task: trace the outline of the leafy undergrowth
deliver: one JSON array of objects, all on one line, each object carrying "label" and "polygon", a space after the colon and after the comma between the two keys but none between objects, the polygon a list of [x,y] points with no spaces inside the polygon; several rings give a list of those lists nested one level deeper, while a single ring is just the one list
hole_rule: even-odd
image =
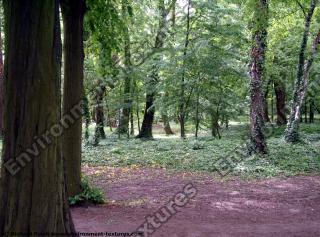
[{"label": "leafy undergrowth", "polygon": [[86,177],[84,177],[81,184],[82,188],[82,193],[79,194],[73,197],[70,197],[69,200],[69,204],[72,206],[78,206],[86,204],[101,204],[105,203],[104,194],[101,190],[95,187],[91,186],[89,179]]},{"label": "leafy undergrowth", "polygon": [[[83,154],[83,161],[90,165],[104,165],[118,167],[149,167],[193,171],[216,173],[218,161],[223,162],[232,159],[237,150],[237,147],[244,144],[247,138],[247,129],[245,125],[235,126],[224,132],[221,140],[215,139],[209,136],[202,137],[197,140],[191,137],[185,140],[182,140],[176,136],[172,137],[157,135],[154,140],[146,141],[142,141],[138,139],[119,139],[115,136],[111,135],[96,147],[84,145]],[[233,175],[250,178],[271,177],[282,175],[289,176],[303,174],[314,174],[320,173],[320,125],[311,125],[303,124],[301,128],[302,134],[302,143],[294,144],[286,144],[282,139],[284,127],[271,129],[272,132],[269,131],[268,144],[269,154],[265,156],[255,156],[249,157],[245,155],[239,160],[232,163],[230,171]]]}]

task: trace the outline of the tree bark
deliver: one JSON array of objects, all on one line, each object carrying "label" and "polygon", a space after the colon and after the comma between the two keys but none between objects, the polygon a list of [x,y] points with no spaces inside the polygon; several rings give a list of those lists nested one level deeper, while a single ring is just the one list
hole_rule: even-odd
[{"label": "tree bark", "polygon": [[315,106],[314,98],[311,98],[309,102],[309,107],[310,105],[309,112],[309,123],[314,123],[314,114],[315,116],[314,112]]},{"label": "tree bark", "polygon": [[269,115],[269,106],[268,102],[269,88],[271,81],[270,79],[268,83],[267,82],[267,86],[266,90],[264,94],[263,101],[263,112],[264,122],[266,123],[270,123],[271,121]]},{"label": "tree bark", "polygon": [[274,82],[274,87],[276,98],[276,102],[277,118],[276,122],[278,126],[281,126],[287,124],[286,109],[286,95],[285,86],[283,82],[276,80]]},{"label": "tree bark", "polygon": [[[124,29],[124,51],[125,57],[124,61],[125,69],[125,75],[124,90],[123,94],[124,98],[122,111],[118,129],[118,133],[123,134],[129,134],[129,123],[132,104],[131,91],[132,84],[131,75],[131,66],[132,68],[131,59],[131,54],[130,39],[129,30],[127,26]],[[122,18],[127,20],[128,16],[128,1],[126,0],[122,0]]]},{"label": "tree bark", "polygon": [[185,42],[183,54],[184,59],[183,60],[183,66],[182,64],[183,70],[181,79],[180,98],[179,112],[180,132],[181,138],[185,138],[186,137],[185,130],[185,124],[186,110],[187,104],[186,106],[185,91],[185,74],[186,60],[188,48],[190,41],[189,37],[190,37],[191,26],[190,23],[191,18],[190,16],[191,4],[191,0],[188,0],[188,5],[186,23],[187,23],[186,28]]},{"label": "tree bark", "polygon": [[304,110],[305,116],[305,123],[308,123],[308,109],[307,98],[305,98]]},{"label": "tree bark", "polygon": [[90,114],[89,101],[87,96],[85,95],[84,94],[83,105],[83,110],[85,121],[85,139],[89,139],[90,134],[89,133],[89,126],[91,121]]},{"label": "tree bark", "polygon": [[307,62],[305,55],[309,36],[311,21],[313,16],[317,1],[316,0],[312,0],[310,6],[305,22],[305,27],[300,51],[298,68],[297,77],[295,82],[295,86],[291,111],[288,124],[284,136],[285,142],[291,142],[291,143],[299,141],[299,125],[301,114],[301,109],[304,98],[307,90],[309,74],[314,60],[314,58],[317,52],[320,41],[320,30],[314,41],[312,49],[312,53]]},{"label": "tree bark", "polygon": [[3,54],[3,47],[2,30],[1,26],[2,22],[2,19],[0,19],[0,137],[4,136],[3,135],[3,119],[4,101],[4,71]]},{"label": "tree bark", "polygon": [[75,236],[75,232],[67,202],[65,188],[64,163],[61,152],[60,131],[59,121],[61,116],[61,82],[60,78],[61,58],[61,45],[58,1],[52,0],[30,0],[20,1],[4,0],[6,43],[5,86],[4,143],[1,168],[0,201],[0,236],[7,236],[5,232],[20,232],[26,234],[23,236],[31,236],[31,232],[48,233],[58,233],[70,236]]},{"label": "tree bark", "polygon": [[105,117],[104,112],[104,98],[106,90],[105,84],[104,86],[103,83],[99,82],[100,86],[97,88],[96,95],[96,123],[94,139],[94,145],[98,145],[100,139],[105,139],[106,137],[106,135],[104,129],[104,121]]},{"label": "tree bark", "polygon": [[263,117],[263,101],[262,86],[264,69],[265,59],[265,52],[267,36],[268,16],[268,0],[256,0],[256,10],[254,14],[254,19],[253,40],[253,44],[251,54],[250,74],[251,104],[250,109],[251,131],[251,137],[252,147],[250,151],[252,153],[258,153],[263,154],[267,153],[267,147],[264,134],[263,133],[264,120]]},{"label": "tree bark", "polygon": [[[74,106],[83,100],[83,78],[84,62],[83,39],[83,22],[85,10],[86,9],[84,0],[61,0],[61,5],[64,29],[64,78],[63,101],[63,114],[66,114],[70,112]],[[66,161],[67,179],[67,185],[68,195],[71,197],[81,193],[81,155],[82,133],[82,116],[76,120],[64,134],[62,146],[63,148],[63,155]]]}]

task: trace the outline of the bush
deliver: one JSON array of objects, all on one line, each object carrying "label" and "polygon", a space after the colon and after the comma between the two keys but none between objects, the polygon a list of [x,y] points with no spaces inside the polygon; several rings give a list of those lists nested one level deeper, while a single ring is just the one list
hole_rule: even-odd
[{"label": "bush", "polygon": [[104,194],[101,190],[95,187],[90,186],[89,179],[86,177],[85,177],[82,182],[81,187],[82,185],[82,193],[79,194],[73,197],[70,197],[69,200],[70,205],[81,205],[85,203],[101,204],[105,203]]}]

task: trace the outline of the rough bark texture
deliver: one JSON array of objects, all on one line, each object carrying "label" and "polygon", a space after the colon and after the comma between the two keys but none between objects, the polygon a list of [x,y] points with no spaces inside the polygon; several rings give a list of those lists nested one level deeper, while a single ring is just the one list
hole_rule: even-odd
[{"label": "rough bark texture", "polygon": [[284,125],[287,124],[286,109],[286,95],[285,86],[283,82],[276,80],[274,83],[274,89],[276,97],[276,102],[277,118],[276,122],[278,126]]},{"label": "rough bark texture", "polygon": [[[83,21],[85,10],[85,0],[61,0],[61,4],[64,28],[64,78],[63,101],[63,114],[68,114],[76,104],[83,100],[83,77],[84,63],[83,40]],[[81,154],[82,132],[82,117],[79,117],[63,135],[63,141],[62,145],[63,149],[63,155],[66,161],[67,179],[67,185],[68,195],[71,197],[81,193]]]},{"label": "rough bark texture", "polygon": [[[6,30],[5,95],[4,141],[1,172],[0,211],[0,236],[11,236],[8,232],[21,232],[30,237],[32,232],[44,232],[66,234],[74,232],[73,224],[66,200],[63,165],[60,139],[51,132],[46,138],[45,146],[41,146],[35,137],[40,138],[47,131],[52,131],[52,127],[58,123],[61,115],[61,88],[60,84],[61,48],[58,1],[52,0],[28,0],[20,1],[4,0]],[[30,154],[29,159],[22,158],[21,154]],[[13,169],[9,172],[8,160]],[[16,172],[14,176],[12,174],[12,170]]]},{"label": "rough bark texture", "polygon": [[263,77],[265,58],[265,52],[267,35],[268,15],[268,0],[256,0],[256,9],[254,15],[253,26],[254,24],[253,33],[253,44],[251,54],[250,74],[251,104],[250,108],[251,130],[251,135],[252,149],[249,151],[252,153],[267,153],[267,147],[264,134],[263,133],[264,120],[263,117],[263,100],[262,87]]},{"label": "rough bark texture", "polygon": [[290,116],[284,136],[285,142],[295,142],[299,141],[299,126],[301,115],[301,108],[307,89],[309,75],[314,59],[316,53],[318,48],[320,37],[320,31],[313,43],[312,54],[306,63],[306,56],[305,58],[306,51],[309,35],[311,22],[314,12],[316,5],[317,0],[312,0],[310,6],[305,22],[305,27],[300,51],[298,69],[293,98]]},{"label": "rough bark texture", "polygon": [[97,88],[96,95],[96,111],[95,109],[96,117],[96,123],[94,139],[94,145],[98,145],[100,139],[105,139],[106,137],[106,135],[104,129],[104,121],[105,117],[104,112],[104,98],[106,90],[105,84],[104,86],[102,83],[103,82],[99,82],[101,86]]},{"label": "rough bark texture", "polygon": [[272,80],[270,80],[267,85],[266,92],[265,90],[263,101],[263,114],[264,122],[268,123],[271,122],[269,115],[269,107],[268,98],[269,92],[269,88],[271,81]]},{"label": "rough bark texture", "polygon": [[1,27],[2,21],[2,19],[0,19],[0,137],[2,137],[3,133],[3,122],[4,98],[4,89],[3,91],[4,83],[4,71],[3,54],[3,46],[2,31]]}]

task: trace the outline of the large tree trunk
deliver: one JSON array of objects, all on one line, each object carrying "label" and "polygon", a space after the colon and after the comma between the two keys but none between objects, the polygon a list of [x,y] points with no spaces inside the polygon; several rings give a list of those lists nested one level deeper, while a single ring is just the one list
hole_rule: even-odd
[{"label": "large tree trunk", "polygon": [[3,55],[3,47],[2,30],[1,26],[2,22],[2,19],[0,19],[0,137],[4,136],[3,135],[3,122],[4,98],[4,77],[4,72]]},{"label": "large tree trunk", "polygon": [[254,14],[253,43],[251,54],[250,74],[251,82],[250,81],[251,93],[250,120],[251,120],[251,137],[252,147],[250,151],[252,153],[258,153],[262,154],[267,153],[267,147],[264,134],[263,133],[264,120],[263,117],[263,99],[262,88],[263,78],[265,59],[265,52],[267,36],[268,16],[268,0],[256,0],[256,9]]},{"label": "large tree trunk", "polygon": [[[67,114],[77,104],[83,99],[83,77],[84,63],[83,40],[83,21],[85,10],[86,9],[84,0],[61,0],[61,4],[64,27],[64,79],[63,102],[63,114]],[[81,193],[81,154],[82,132],[82,117],[79,117],[63,135],[63,141],[62,145],[63,149],[63,155],[66,161],[67,179],[67,185],[68,195],[71,197]]]},{"label": "large tree trunk", "polygon": [[286,111],[286,95],[285,86],[283,82],[277,80],[276,79],[274,83],[274,87],[276,98],[276,104],[277,114],[277,118],[276,122],[278,126],[284,125],[287,124]]},{"label": "large tree trunk", "polygon": [[[129,123],[132,104],[131,92],[132,88],[131,71],[132,64],[131,63],[131,54],[130,39],[129,30],[127,26],[124,29],[124,52],[125,56],[124,60],[125,70],[125,75],[124,90],[123,94],[124,98],[122,111],[118,129],[118,133],[123,134],[129,134]],[[122,0],[122,15],[123,19],[127,19],[127,22],[129,22],[128,17],[128,1],[126,0]]]},{"label": "large tree trunk", "polygon": [[61,46],[58,1],[52,0],[28,0],[20,1],[4,0],[6,28],[5,100],[4,133],[4,142],[1,171],[0,211],[0,236],[5,236],[4,232],[18,232],[25,233],[25,236],[31,236],[31,232],[48,233],[58,233],[73,236],[74,228],[66,199],[63,164],[60,137],[63,132],[64,126],[59,122],[61,115],[61,82],[60,78],[61,56]]},{"label": "large tree trunk", "polygon": [[312,0],[310,6],[309,11],[306,17],[304,33],[301,45],[298,68],[297,77],[295,82],[295,86],[292,104],[289,120],[284,136],[286,142],[295,142],[299,141],[299,124],[301,116],[301,109],[302,105],[307,89],[309,75],[314,59],[316,53],[318,48],[320,37],[320,30],[313,44],[312,54],[306,63],[306,57],[305,57],[308,40],[309,36],[311,21],[313,16],[317,1],[316,0]]}]

